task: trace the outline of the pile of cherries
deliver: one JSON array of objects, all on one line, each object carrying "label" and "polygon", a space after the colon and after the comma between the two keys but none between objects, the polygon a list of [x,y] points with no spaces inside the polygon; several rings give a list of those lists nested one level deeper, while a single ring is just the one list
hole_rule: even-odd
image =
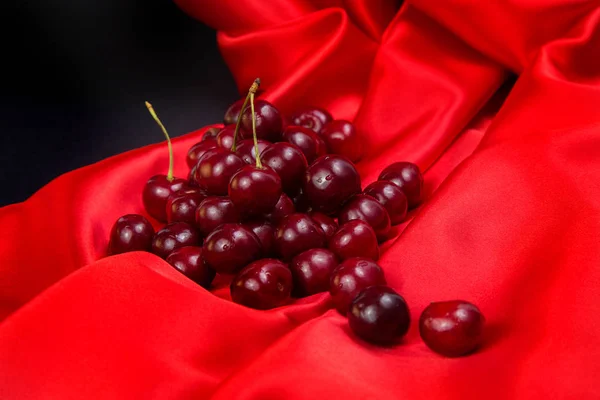
[{"label": "pile of cherries", "polygon": [[[396,162],[382,170],[378,180],[363,188],[355,164],[363,156],[363,146],[353,124],[345,120],[334,120],[326,110],[318,108],[305,109],[292,116],[287,125],[278,109],[270,102],[254,98],[260,82],[257,78],[246,96],[229,107],[224,116],[224,129],[210,128],[186,154],[190,175],[185,179],[173,176],[173,153],[168,133],[148,103],[148,109],[165,134],[169,148],[170,166],[168,174],[152,176],[147,182],[142,193],[144,207],[149,215],[166,225],[156,232],[148,219],[138,214],[127,214],[118,219],[112,229],[108,249],[109,255],[133,251],[149,251],[161,257],[183,274],[205,288],[209,288],[217,273],[231,277],[230,291],[233,302],[264,311],[287,304],[292,299],[329,291],[336,308],[342,315],[347,315],[351,329],[364,340],[383,345],[394,343],[407,333],[411,320],[405,299],[387,285],[383,269],[376,263],[380,255],[379,244],[389,238],[391,227],[404,221],[409,211],[422,202],[423,177],[418,167],[410,162]],[[447,301],[430,304],[423,312],[419,322],[421,337],[432,350],[448,356],[457,356],[469,353],[479,346],[484,319],[477,307],[465,301]]]}]

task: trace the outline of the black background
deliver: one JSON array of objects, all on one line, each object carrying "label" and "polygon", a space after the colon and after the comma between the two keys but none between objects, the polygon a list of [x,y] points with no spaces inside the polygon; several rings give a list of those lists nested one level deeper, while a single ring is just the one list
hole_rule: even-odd
[{"label": "black background", "polygon": [[178,136],[211,123],[220,122],[225,110],[238,96],[234,81],[218,50],[215,31],[185,14],[170,0],[39,0],[25,1],[4,10],[2,63],[0,101],[0,206],[24,200],[58,175],[124,151],[164,140],[143,104],[146,99],[151,102],[172,136]]}]

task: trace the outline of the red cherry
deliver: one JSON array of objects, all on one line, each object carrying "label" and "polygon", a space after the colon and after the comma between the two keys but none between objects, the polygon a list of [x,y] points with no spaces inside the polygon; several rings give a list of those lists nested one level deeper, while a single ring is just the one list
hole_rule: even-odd
[{"label": "red cherry", "polygon": [[342,225],[333,236],[329,239],[329,249],[335,253],[340,260],[344,260],[353,257],[363,257],[375,260],[379,259],[379,248],[377,238],[375,232],[371,226],[361,220],[351,220]]},{"label": "red cherry", "polygon": [[201,256],[202,252],[202,248],[197,246],[186,246],[174,250],[165,260],[176,269],[187,277],[201,286],[207,289],[209,288],[216,274],[215,271],[209,268]]},{"label": "red cherry", "polygon": [[218,134],[221,130],[223,128],[212,127],[208,129],[207,129],[205,133],[203,135],[201,139],[201,142],[209,140],[216,140],[216,138]]},{"label": "red cherry", "polygon": [[[254,107],[256,118],[256,132],[257,138],[271,141],[275,141],[280,135],[282,131],[282,118],[278,109],[272,104],[264,100],[255,100]],[[247,106],[242,115],[240,132],[243,139],[248,139],[253,137],[252,128],[252,118],[251,107]]]},{"label": "red cherry", "polygon": [[329,250],[320,248],[314,248],[305,251],[299,254],[292,259],[289,266],[294,279],[294,294],[299,297],[309,296],[318,293],[328,291],[330,283],[331,272],[338,266],[338,261],[335,255]]},{"label": "red cherry", "polygon": [[175,193],[169,197],[166,208],[167,214],[167,219],[168,223],[177,222],[186,222],[191,224],[195,224],[195,218],[196,210],[199,205],[207,196],[198,188],[186,188]]},{"label": "red cherry", "polygon": [[302,189],[301,187],[300,189],[296,195],[292,198],[292,202],[293,202],[297,212],[301,212],[305,213],[312,212],[312,208],[309,203],[307,198]]},{"label": "red cherry", "polygon": [[310,129],[299,126],[292,126],[285,127],[285,129],[282,135],[284,141],[297,146],[304,154],[308,164],[312,163],[316,159],[321,156],[327,154],[327,147],[324,140],[313,131]]},{"label": "red cherry", "polygon": [[375,181],[369,185],[364,189],[363,193],[374,198],[386,208],[391,221],[391,225],[396,225],[402,223],[406,217],[408,205],[407,199],[403,191],[397,186],[389,181]]},{"label": "red cherry", "polygon": [[324,125],[333,120],[333,118],[330,113],[326,110],[321,108],[315,107],[311,107],[300,111],[293,115],[291,119],[293,125],[300,126],[310,129],[317,133],[321,132]]},{"label": "red cherry", "polygon": [[203,155],[209,150],[218,147],[217,141],[214,139],[207,139],[209,140],[204,140],[192,146],[188,151],[186,161],[189,168],[193,168],[197,163],[199,159]]},{"label": "red cherry", "polygon": [[208,235],[216,228],[226,223],[234,223],[238,222],[240,218],[239,214],[230,198],[226,197],[210,196],[203,200],[196,209],[195,217],[196,225],[204,236]]},{"label": "red cherry", "polygon": [[246,228],[250,229],[258,238],[261,244],[262,248],[262,253],[263,257],[271,257],[274,253],[274,233],[275,229],[269,222],[262,220],[251,220],[253,221],[248,221],[243,224]]},{"label": "red cherry", "polygon": [[275,259],[263,259],[254,262],[246,267],[235,277],[231,283],[230,289],[232,300],[236,303],[244,305],[252,308],[264,310],[275,308],[286,304],[290,299],[290,295],[292,287],[292,276],[290,271],[284,263]]},{"label": "red cherry", "polygon": [[198,162],[194,176],[194,180],[201,189],[205,190],[208,194],[215,195],[226,195],[228,190],[228,186],[232,176],[241,168],[246,165],[241,158],[227,149],[223,148],[216,148],[208,151],[202,156]]},{"label": "red cherry", "polygon": [[307,214],[295,213],[284,217],[278,225],[275,232],[275,247],[277,252],[284,261],[288,261],[298,254],[309,249],[325,247],[326,242],[326,238],[324,233],[321,229]]},{"label": "red cherry", "polygon": [[241,98],[235,102],[226,110],[223,121],[224,121],[224,124],[235,124],[238,122],[238,118],[240,113],[242,109],[245,98]]},{"label": "red cherry", "polygon": [[155,233],[153,226],[144,216],[136,214],[128,214],[118,218],[111,230],[108,248],[108,255],[113,255],[135,251],[146,251],[150,252],[152,247],[152,240]]},{"label": "red cherry", "polygon": [[252,231],[240,224],[224,224],[214,230],[205,240],[203,247],[203,256],[208,265],[219,273],[229,274],[234,273],[250,263],[260,258],[262,251],[262,247],[259,239]]},{"label": "red cherry", "polygon": [[[236,153],[246,164],[255,165],[256,159],[256,154],[253,139],[245,139],[237,143],[236,149]],[[262,139],[258,139],[257,142],[259,151],[259,155],[260,153],[271,145],[271,142]]]},{"label": "red cherry", "polygon": [[235,129],[235,125],[227,125],[217,134],[217,142],[218,146],[224,148],[228,150],[232,148],[234,136]]},{"label": "red cherry", "polygon": [[238,211],[247,216],[255,216],[267,213],[271,211],[278,201],[282,192],[281,185],[281,180],[275,171],[268,167],[259,167],[251,165],[246,165],[233,175],[229,185],[228,194]]},{"label": "red cherry", "polygon": [[168,198],[173,194],[182,189],[187,182],[185,179],[177,178],[172,178],[170,181],[167,175],[155,175],[148,180],[143,188],[142,197],[144,207],[148,214],[157,220],[163,222],[167,222],[167,216],[166,209]]},{"label": "red cherry", "polygon": [[370,286],[361,291],[352,302],[347,315],[350,327],[357,336],[369,342],[382,345],[387,345],[392,344],[407,333],[409,328],[411,319],[408,307],[403,297],[387,286]]},{"label": "red cherry", "polygon": [[423,176],[418,166],[409,162],[396,162],[386,167],[381,173],[378,178],[379,181],[389,181],[395,184],[403,191],[407,198],[408,202],[408,208],[411,209],[416,207],[422,202],[423,190]]},{"label": "red cherry", "polygon": [[343,155],[350,159],[353,162],[360,160],[364,152],[364,146],[354,126],[351,122],[344,120],[334,120],[325,125],[322,130],[321,135],[325,141],[330,152],[330,153]]},{"label": "red cherry", "polygon": [[370,286],[377,285],[386,285],[386,280],[383,271],[379,265],[370,259],[359,257],[353,257],[345,260],[335,268],[331,275],[329,290],[336,308],[342,315],[346,315],[352,301],[358,294],[362,290]]},{"label": "red cherry", "polygon": [[344,202],[354,195],[361,192],[361,179],[353,163],[343,156],[335,155],[327,155],[317,159],[314,163],[309,166],[305,175],[303,190],[310,204],[314,210],[328,214],[334,214],[339,210]]},{"label": "red cherry", "polygon": [[272,210],[267,214],[265,214],[265,218],[275,224],[277,224],[286,216],[290,214],[295,213],[295,208],[293,203],[291,199],[284,193],[282,193],[278,201]]},{"label": "red cherry", "polygon": [[197,246],[201,245],[202,239],[200,235],[192,225],[184,222],[175,222],[165,226],[154,235],[152,245],[152,252],[161,258],[165,259],[176,249],[187,246]]},{"label": "red cherry", "polygon": [[449,357],[456,357],[465,355],[474,351],[481,343],[485,319],[481,312],[474,304],[461,300],[433,302],[422,312],[419,323],[420,336],[428,347],[439,354]]},{"label": "red cherry", "polygon": [[330,217],[325,214],[317,212],[310,212],[309,215],[321,228],[324,232],[327,238],[328,239],[332,237],[339,228],[338,223],[334,219]]},{"label": "red cherry", "polygon": [[267,165],[273,169],[281,178],[283,191],[292,196],[296,194],[301,186],[302,182],[307,166],[307,162],[305,157],[301,150],[296,146],[292,144],[283,142],[279,142],[271,145],[262,152],[260,156],[263,164]]},{"label": "red cherry", "polygon": [[364,194],[358,194],[348,200],[338,215],[339,224],[343,224],[351,220],[362,220],[369,224],[374,230],[379,241],[384,241],[388,236],[391,226],[390,218],[385,208],[376,199]]}]

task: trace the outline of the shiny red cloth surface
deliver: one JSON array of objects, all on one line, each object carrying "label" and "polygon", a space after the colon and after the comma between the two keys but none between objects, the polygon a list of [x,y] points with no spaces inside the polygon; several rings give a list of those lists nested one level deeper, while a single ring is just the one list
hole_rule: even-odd
[{"label": "shiny red cloth surface", "polygon": [[[346,320],[333,309],[328,294],[319,294],[271,311],[257,311],[232,303],[223,281],[210,293],[188,280],[158,257],[142,252],[104,258],[110,226],[123,213],[143,213],[140,192],[147,178],[166,169],[167,154],[164,142],[131,151],[58,177],[25,202],[0,209],[0,399],[191,399],[600,399],[600,207],[600,2],[585,0],[513,0],[509,1],[415,0],[403,5],[391,0],[177,0],[184,11],[217,29],[221,50],[242,91],[259,75],[266,97],[287,113],[305,105],[325,106],[338,118],[352,118],[366,141],[367,155],[358,165],[365,185],[374,180],[385,165],[402,159],[416,162],[425,172],[427,199],[393,240],[385,244],[381,263],[389,283],[407,299],[414,323],[402,344],[388,349],[367,345],[351,335]],[[416,321],[428,302],[459,298],[478,304],[488,321],[484,344],[476,354],[451,360],[434,354],[420,341]],[[185,153],[206,128],[174,140],[176,175],[186,177]]]}]

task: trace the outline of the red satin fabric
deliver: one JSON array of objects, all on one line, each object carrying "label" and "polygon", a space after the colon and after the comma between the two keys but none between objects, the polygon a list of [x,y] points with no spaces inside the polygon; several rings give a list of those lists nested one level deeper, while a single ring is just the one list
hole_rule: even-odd
[{"label": "red satin fabric", "polygon": [[[427,201],[385,246],[381,262],[389,283],[407,299],[414,321],[403,344],[389,349],[370,346],[353,337],[344,318],[332,309],[328,294],[319,294],[269,312],[248,309],[230,302],[225,281],[209,294],[150,253],[133,253],[103,258],[111,225],[123,213],[143,212],[140,193],[147,177],[165,170],[167,162],[164,142],[134,150],[59,177],[25,202],[0,209],[0,399],[56,398],[130,399],[134,398],[293,399],[337,398],[356,399],[599,399],[600,311],[600,2],[577,0],[516,0],[496,2],[417,0],[399,7],[396,1],[338,0],[221,0],[217,1],[177,0],[182,9],[219,30],[218,42],[242,92],[257,75],[262,79],[266,97],[287,112],[307,104],[329,107],[335,117],[353,119],[366,142],[367,156],[358,164],[365,186],[389,163],[398,160],[416,161],[425,172]],[[466,358],[447,359],[430,352],[419,338],[416,320],[428,302],[456,298],[472,301],[482,309],[489,323],[482,350]],[[185,152],[202,135],[203,129],[174,140],[177,176],[186,176]]]}]

